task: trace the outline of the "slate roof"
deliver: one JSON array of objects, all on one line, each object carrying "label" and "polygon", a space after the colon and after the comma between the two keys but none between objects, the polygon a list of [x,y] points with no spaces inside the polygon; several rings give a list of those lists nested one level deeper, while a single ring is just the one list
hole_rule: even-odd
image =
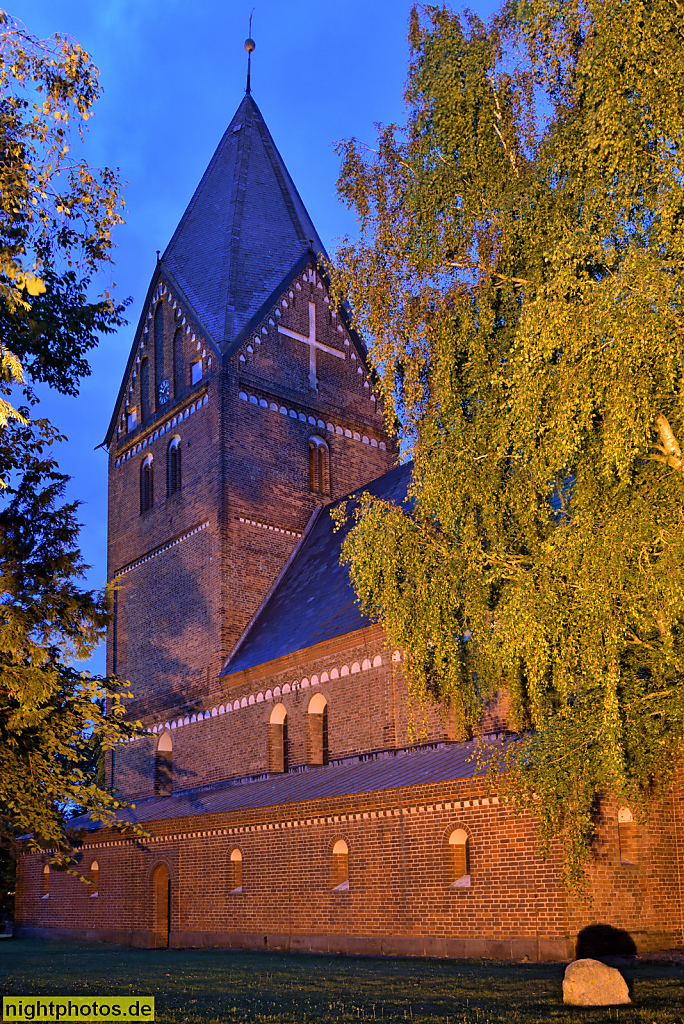
[{"label": "slate roof", "polygon": [[[305,802],[321,799],[460,780],[484,775],[488,770],[486,763],[476,761],[477,741],[462,744],[450,744],[440,748],[397,753],[388,752],[379,758],[358,763],[309,768],[304,771],[246,783],[227,780],[202,789],[181,791],[168,797],[153,797],[137,801],[135,808],[122,809],[120,820],[134,822],[158,821]],[[101,824],[84,815],[69,822],[69,828],[93,830],[101,828]],[[498,751],[512,740],[497,740],[494,745]]]},{"label": "slate roof", "polygon": [[[351,524],[335,532],[331,512],[344,501],[349,500],[349,496],[333,503],[322,510],[310,530],[306,533],[292,559],[225,664],[222,675],[244,670],[368,626],[370,620],[361,612],[349,579],[348,569],[340,564],[340,550]],[[401,505],[406,499],[413,463],[409,462],[392,470],[356,491],[366,492]]]},{"label": "slate roof", "polygon": [[326,252],[251,94],[246,94],[226,131],[160,262],[160,270],[179,286],[212,342],[224,351],[238,339],[242,331],[308,249],[311,240],[315,254]]}]

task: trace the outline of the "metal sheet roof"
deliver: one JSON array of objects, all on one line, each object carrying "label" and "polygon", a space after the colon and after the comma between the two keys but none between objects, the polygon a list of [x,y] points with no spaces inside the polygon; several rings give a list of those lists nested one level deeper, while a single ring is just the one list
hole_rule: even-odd
[{"label": "metal sheet roof", "polygon": [[[422,749],[394,754],[390,752],[368,761],[322,767],[308,767],[306,771],[270,777],[264,780],[238,784],[230,780],[203,789],[182,791],[165,798],[150,798],[138,801],[135,809],[122,812],[121,819],[140,823],[216,814],[307,802],[332,797],[339,797],[465,779],[486,774],[487,768],[476,763],[477,741],[464,744],[451,744],[435,749]],[[69,822],[75,828],[98,829],[101,825],[84,816]],[[506,741],[497,741],[496,748]]]}]

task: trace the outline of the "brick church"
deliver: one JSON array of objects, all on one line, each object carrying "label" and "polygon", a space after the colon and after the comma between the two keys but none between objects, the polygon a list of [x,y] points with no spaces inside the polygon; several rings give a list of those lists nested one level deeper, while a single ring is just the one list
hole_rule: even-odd
[{"label": "brick church", "polygon": [[[639,949],[670,947],[683,941],[680,861],[681,803],[673,798],[638,826],[630,809],[605,800],[592,865],[594,903],[580,907],[559,884],[559,849],[546,862],[538,856],[534,821],[511,808],[476,771],[472,744],[457,743],[449,716],[430,708],[427,737],[412,743],[401,654],[387,649],[381,630],[361,615],[339,556],[343,531],[335,531],[330,513],[343,498],[361,487],[398,503],[405,499],[410,475],[385,424],[362,340],[329,298],[322,244],[253,98],[247,91],[153,275],[106,438],[109,455],[108,578],[116,584],[116,602],[108,640],[108,671],[130,681],[134,696],[129,712],[145,724],[146,735],[118,747],[107,763],[108,784],[136,805],[127,813],[150,833],[141,840],[82,819],[81,869],[91,884],[50,868],[48,855],[24,855],[18,869],[17,932],[24,935],[109,941],[137,946],[204,946],[358,953],[546,959],[573,957],[579,931],[596,923],[625,929]],[[481,729],[499,739],[506,727],[493,712]]]}]

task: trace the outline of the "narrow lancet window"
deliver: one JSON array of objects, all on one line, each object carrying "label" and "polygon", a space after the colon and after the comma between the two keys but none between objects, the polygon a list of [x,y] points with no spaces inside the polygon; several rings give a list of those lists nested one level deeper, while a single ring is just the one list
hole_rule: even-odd
[{"label": "narrow lancet window", "polygon": [[637,827],[630,809],[626,807],[621,807],[618,812],[618,828],[620,855],[621,864],[628,865],[637,865],[639,861],[639,844]]},{"label": "narrow lancet window", "polygon": [[328,750],[328,709],[327,702],[322,693],[316,693],[310,701],[307,710],[307,763],[314,765],[324,765],[328,764],[329,755]]},{"label": "narrow lancet window", "polygon": [[329,492],[328,481],[328,447],[324,440],[314,435],[309,441],[309,486],[312,493],[325,495]]},{"label": "narrow lancet window", "polygon": [[169,384],[165,370],[164,322],[164,302],[159,302],[156,309],[154,320],[154,344],[155,366],[155,379],[157,408],[162,406],[170,399]]},{"label": "narrow lancet window", "polygon": [[152,456],[148,455],[145,459],[141,467],[140,476],[140,510],[141,514],[147,513],[153,506],[153,463]]},{"label": "narrow lancet window", "polygon": [[181,490],[181,463],[180,436],[175,436],[170,443],[167,452],[167,495],[170,496]]},{"label": "narrow lancet window", "polygon": [[243,890],[243,875],[242,871],[243,863],[243,859],[241,851],[237,848],[231,851],[229,863],[229,892],[232,894],[241,894]]},{"label": "narrow lancet window", "polygon": [[90,865],[89,875],[90,887],[90,896],[99,896],[99,864],[97,860],[93,860]]},{"label": "narrow lancet window", "polygon": [[269,753],[269,772],[283,773],[288,771],[288,730],[286,709],[282,703],[278,703],[274,707],[270,717],[268,729]]},{"label": "narrow lancet window", "polygon": [[177,399],[184,391],[185,385],[185,377],[183,355],[183,331],[177,330],[174,337],[174,394]]},{"label": "narrow lancet window", "polygon": [[141,417],[143,424],[149,419],[151,409],[150,404],[149,383],[149,361],[147,357],[144,357],[141,364],[140,378],[141,398]]},{"label": "narrow lancet window", "polygon": [[467,832],[460,828],[451,832],[448,842],[450,883],[452,887],[471,887],[469,838]]}]

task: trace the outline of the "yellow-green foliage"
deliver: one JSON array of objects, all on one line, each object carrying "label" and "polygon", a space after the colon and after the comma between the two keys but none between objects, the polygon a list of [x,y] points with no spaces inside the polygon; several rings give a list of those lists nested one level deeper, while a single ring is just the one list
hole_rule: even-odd
[{"label": "yellow-green foliage", "polygon": [[512,724],[526,736],[509,757],[508,780],[520,803],[539,815],[542,849],[561,836],[568,853],[564,878],[581,890],[598,796],[610,789],[646,806],[672,780],[684,737],[684,493],[681,294],[684,268],[684,32],[676,5],[666,0],[511,0],[490,24],[431,6],[412,16],[407,126],[383,129],[371,156],[354,139],[342,145],[341,195],[359,213],[360,241],[341,247],[336,270],[338,295],[347,291],[408,453],[415,458],[412,510],[367,500],[343,550],[363,606],[383,622],[393,643],[406,649],[414,687],[454,706],[467,732],[477,720],[484,700],[501,687],[510,695]]},{"label": "yellow-green foliage", "polygon": [[[96,170],[70,152],[100,92],[97,70],[79,44],[61,35],[41,43],[19,23],[0,10],[0,312],[21,320],[55,281],[56,269],[63,263],[71,273],[87,280],[110,255],[112,227],[122,222],[122,203],[117,173],[107,168]],[[8,385],[24,381],[21,362],[3,330],[0,345],[0,393],[8,394]],[[23,420],[23,415],[6,400],[0,398],[0,427],[11,417]],[[116,306],[107,295],[99,305],[100,320],[116,319]],[[27,348],[23,342],[20,357]]]},{"label": "yellow-green foliage", "polygon": [[[112,227],[121,221],[118,175],[107,169],[96,171],[70,155],[70,144],[79,134],[99,93],[96,68],[78,44],[58,35],[44,44],[29,35],[20,24],[0,11],[0,397],[0,561],[0,845],[13,846],[19,836],[30,834],[33,845],[49,844],[67,862],[70,846],[64,819],[77,806],[110,823],[116,819],[119,805],[98,771],[104,752],[137,727],[123,725],[125,687],[115,680],[94,679],[73,669],[74,660],[87,658],[102,640],[107,620],[107,596],[80,589],[85,568],[77,544],[76,504],[62,501],[66,479],[58,470],[50,448],[59,437],[47,421],[28,419],[35,400],[31,385],[37,380],[68,394],[77,394],[80,378],[90,371],[84,354],[97,343],[97,333],[112,331],[121,321],[122,307],[106,294],[92,301],[88,289],[97,270],[109,259]],[[28,405],[14,408],[20,385]]]},{"label": "yellow-green foliage", "polygon": [[57,859],[68,860],[70,842],[64,822],[70,811],[80,807],[109,825],[115,823],[121,803],[98,776],[98,760],[123,736],[137,733],[140,725],[124,723],[126,686],[113,679],[101,679],[75,670],[73,660],[88,657],[102,638],[108,615],[106,595],[83,590],[78,586],[85,570],[77,544],[76,503],[64,503],[62,497],[67,477],[59,472],[49,450],[58,436],[45,420],[24,426],[12,421],[0,431],[0,468],[8,481],[0,510],[0,805],[0,845],[14,845],[18,837],[29,835],[31,845],[57,848]]}]

